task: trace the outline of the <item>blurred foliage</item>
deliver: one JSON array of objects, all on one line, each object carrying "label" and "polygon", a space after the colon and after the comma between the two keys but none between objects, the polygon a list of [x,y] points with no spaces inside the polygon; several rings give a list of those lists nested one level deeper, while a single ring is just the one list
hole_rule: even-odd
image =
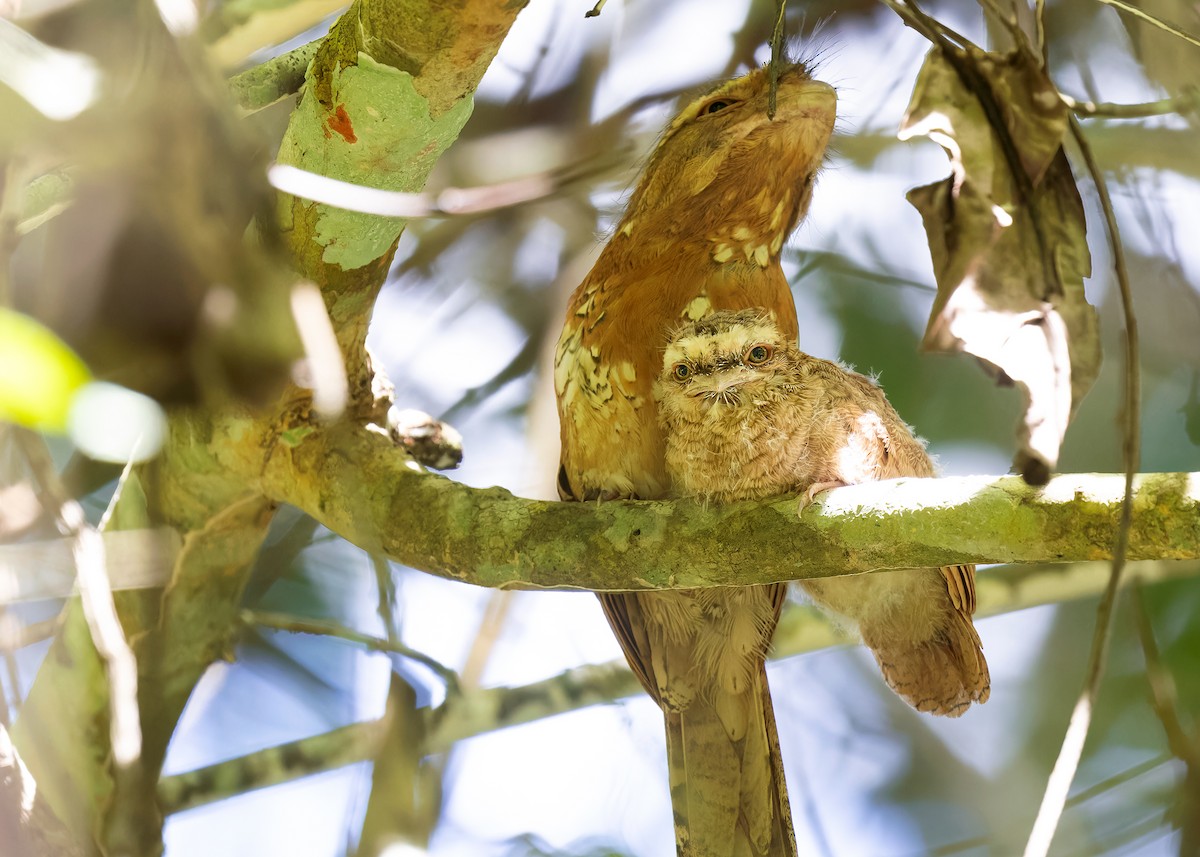
[{"label": "blurred foliage", "polygon": [[0,419],[30,428],[60,433],[66,428],[69,409],[75,394],[90,378],[90,373],[81,359],[60,339],[49,330],[29,317],[0,307],[0,364],[21,365],[23,371],[7,373],[0,377]]},{"label": "blurred foliage", "polygon": [[[369,340],[397,387],[399,403],[452,418],[467,436],[463,481],[549,496],[558,439],[542,375],[567,295],[586,270],[674,99],[762,57],[775,3],[610,2],[598,20],[581,21],[590,2],[531,0],[528,25],[497,60],[460,138],[437,163],[429,188],[477,187],[524,177],[557,177],[542,198],[476,214],[409,223]],[[849,650],[790,660],[772,667],[800,835],[816,854],[1017,854],[1023,843],[1081,679],[1096,606],[1085,601],[980,624],[995,676],[992,702],[960,724],[934,723],[897,703]],[[1016,393],[996,389],[967,359],[918,353],[935,284],[918,217],[901,201],[904,189],[944,176],[944,160],[928,145],[898,143],[893,136],[926,45],[874,0],[792,2],[787,27],[833,79],[850,111],[814,203],[814,221],[789,251],[803,338],[864,371],[877,371],[897,410],[927,438],[949,472],[1003,468],[1021,410]],[[259,164],[269,141],[281,138],[294,98],[247,117],[244,138],[204,120],[130,113],[41,150],[14,172],[60,188],[0,222],[27,224],[0,294],[14,309],[48,320],[109,300],[96,322],[105,349],[141,348],[117,367],[191,401],[194,359],[221,360],[224,340],[214,334],[198,353],[174,320],[194,324],[193,269],[219,266],[146,202],[129,198],[125,175],[151,170],[160,196],[205,188],[208,140],[226,141],[230,164]],[[649,775],[637,760],[658,763],[657,724],[635,703],[601,711],[615,726],[597,737],[594,709],[463,742],[444,769],[430,854],[651,854],[669,840],[664,771]],[[1143,470],[1196,470],[1200,455],[1200,284],[1197,120],[1195,114],[1134,121],[1087,120],[1086,131],[1115,194],[1143,331]],[[342,640],[247,628],[235,664],[209,670],[172,745],[168,765],[179,771],[382,714],[393,672],[411,687],[410,705],[433,705],[449,691],[432,672],[400,656],[367,655]],[[1129,610],[1121,607],[1093,731],[1054,854],[1179,854],[1178,827],[1200,819],[1149,699],[1143,659]],[[1200,79],[1200,49],[1094,0],[1058,0],[1046,3],[1049,73],[1064,92],[1094,101],[1149,101],[1180,94]],[[210,815],[184,814],[168,826],[168,854],[248,853],[350,854],[367,813],[368,772],[350,780],[228,802]],[[244,599],[247,606],[327,619],[380,634],[379,590],[363,553],[291,512],[277,516]],[[1087,296],[1099,310],[1106,363],[1067,434],[1060,467],[1072,471],[1119,470],[1119,311],[1093,190],[1079,175],[1094,262]],[[559,670],[585,632],[570,595],[521,595],[495,639],[484,640],[485,681],[518,685]],[[396,605],[385,603],[403,641],[460,670],[480,631],[485,593],[394,569]],[[201,28],[222,68],[243,68],[321,34],[326,4],[234,1],[207,3]],[[1148,609],[1187,729],[1200,711],[1200,589],[1185,580],[1146,591]],[[129,12],[115,3],[81,16],[22,5],[20,23],[50,44],[108,56],[128,50],[100,19]],[[982,43],[992,31],[975,5],[931,0],[925,11]],[[264,345],[262,376],[229,371],[235,394],[261,396],[257,381],[274,381],[292,344],[283,336]],[[1200,14],[1189,0],[1145,0],[1140,8],[1200,33]],[[4,696],[18,699],[42,652],[30,649],[7,661]],[[58,182],[62,162],[100,163],[91,183]],[[161,151],[160,128],[172,130],[180,152],[165,165],[140,153]],[[51,125],[14,106],[0,146],[16,138],[16,122]],[[254,292],[253,268],[232,272],[238,287]],[[262,189],[255,184],[233,196],[252,209]],[[145,82],[131,50],[125,83]],[[251,828],[278,831],[257,850]],[[237,183],[252,171],[243,165],[218,178]],[[145,123],[134,147],[117,134]],[[562,837],[562,813],[580,832]],[[221,224],[241,231],[246,212]]]}]

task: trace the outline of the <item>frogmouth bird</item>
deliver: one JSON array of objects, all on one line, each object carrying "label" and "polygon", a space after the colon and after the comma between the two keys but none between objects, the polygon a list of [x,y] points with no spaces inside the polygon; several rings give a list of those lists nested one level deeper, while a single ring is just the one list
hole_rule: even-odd
[{"label": "frogmouth bird", "polygon": [[[931,477],[935,471],[925,448],[871,380],[834,363],[801,353],[764,309],[716,313],[679,329],[665,351],[663,370],[655,390],[666,446],[666,469],[677,493],[718,502],[763,498],[784,493],[804,493],[806,501],[825,488],[905,476]],[[887,684],[917,710],[954,717],[989,697],[989,673],[971,617],[975,609],[974,566],[959,565],[800,581],[812,600],[852,623],[875,656]],[[737,599],[757,606],[748,627],[761,628],[770,614],[763,597],[750,594],[762,587],[750,587],[722,597],[720,590],[697,593],[695,599]],[[718,641],[705,638],[722,630],[711,624],[689,626],[699,652],[718,650]],[[767,641],[734,633],[732,648],[761,657]],[[741,679],[723,682],[730,687],[745,685],[745,673],[756,665],[743,658]],[[703,667],[720,675],[725,665],[719,658]]]},{"label": "frogmouth bird", "polygon": [[[555,357],[554,377],[561,427],[562,449],[558,485],[562,499],[664,498],[672,492],[653,387],[671,330],[716,311],[762,306],[785,337],[798,334],[795,307],[779,258],[784,241],[806,213],[835,120],[836,97],[832,87],[813,78],[804,63],[786,63],[779,70],[775,114],[768,117],[769,72],[763,67],[720,85],[687,104],[667,127],[632,192],[625,213],[589,274],[571,296]],[[664,712],[677,846],[681,856],[794,855],[794,837],[761,659],[786,593],[783,585],[706,595],[669,592],[602,594],[601,604],[635,674]],[[695,622],[711,622],[719,631],[706,639],[722,652],[703,653],[687,637]]]}]

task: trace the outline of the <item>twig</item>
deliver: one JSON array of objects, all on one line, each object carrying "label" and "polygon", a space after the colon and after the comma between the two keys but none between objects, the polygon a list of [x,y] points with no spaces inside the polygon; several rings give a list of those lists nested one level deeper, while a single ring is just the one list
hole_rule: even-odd
[{"label": "twig", "polygon": [[1059,96],[1065,105],[1079,116],[1124,119],[1134,119],[1176,113],[1185,114],[1193,112],[1200,112],[1200,88],[1188,86],[1179,95],[1157,101],[1135,104],[1098,103],[1091,101],[1079,101],[1060,92]]},{"label": "twig", "polygon": [[129,461],[122,469],[111,497],[97,525],[96,530],[101,533],[106,531],[122,495],[132,471],[132,461]]},{"label": "twig", "polygon": [[31,467],[43,489],[56,505],[60,529],[72,542],[77,572],[77,584],[85,617],[98,653],[104,663],[109,683],[110,739],[114,765],[120,769],[132,769],[141,757],[142,736],[137,696],[137,669],[134,655],[118,618],[106,569],[104,542],[99,532],[87,524],[85,513],[78,502],[65,494],[58,483],[52,462],[42,444],[30,432],[20,431],[17,435]]},{"label": "twig", "polygon": [[861,280],[865,282],[895,287],[907,287],[930,293],[936,292],[936,286],[928,282],[917,280],[903,274],[883,268],[875,269],[860,266],[834,252],[805,249],[793,249],[785,246],[784,253],[799,265],[792,279],[793,287],[809,275],[816,275],[823,278],[832,273]]},{"label": "twig", "polygon": [[963,47],[974,45],[971,41],[940,21],[927,15],[911,0],[904,2],[900,0],[882,0],[882,2],[894,11],[907,25],[921,33],[934,45],[943,48],[947,47],[947,39],[951,39]]},{"label": "twig", "polygon": [[[52,618],[28,624],[23,624],[16,621],[0,621],[0,650],[10,655],[17,650],[33,644],[50,638],[54,634],[58,624],[58,618]],[[15,660],[10,667],[10,681],[16,682]],[[7,614],[11,619],[11,614]]]},{"label": "twig", "polygon": [[317,39],[271,59],[230,78],[228,86],[239,107],[247,114],[256,112],[300,91],[304,83],[306,71],[322,41]]},{"label": "twig", "polygon": [[936,28],[930,26],[928,22],[899,0],[882,0],[882,2],[901,18],[906,25],[920,33],[934,45],[941,46],[943,41]]},{"label": "twig", "polygon": [[598,0],[592,9],[585,13],[585,18],[598,17],[607,1],[608,0]]},{"label": "twig", "polygon": [[[1093,842],[1081,849],[1063,853],[1062,857],[1094,857],[1098,853],[1097,848],[1102,848],[1104,854],[1123,854],[1131,852],[1123,851],[1122,847],[1145,837],[1153,835],[1149,842],[1157,841],[1172,834],[1171,825],[1165,813],[1155,812],[1123,828],[1117,833],[1103,840],[1103,845]],[[950,843],[933,849],[920,851],[921,857],[947,857],[982,848],[987,852],[994,851],[994,844],[991,836],[979,836]],[[988,849],[988,845],[993,845],[993,849]]]},{"label": "twig", "polygon": [[769,119],[773,119],[777,109],[777,97],[779,70],[782,59],[782,48],[787,0],[777,0],[777,14],[770,39],[771,55],[769,66],[769,82],[767,115]]},{"label": "twig", "polygon": [[82,507],[72,503],[60,512],[63,523],[76,537],[75,555],[78,568],[78,590],[94,643],[105,664],[110,687],[112,761],[120,768],[129,768],[137,763],[141,754],[142,737],[137,698],[137,671],[135,657],[126,639],[116,612],[112,590],[108,583],[102,540],[97,532],[86,525]]},{"label": "twig", "polygon": [[396,622],[396,595],[395,582],[391,572],[391,567],[386,558],[377,553],[371,553],[370,558],[373,570],[375,574],[378,594],[378,611],[384,628],[387,641],[393,644],[398,643],[401,639],[399,629]]},{"label": "twig", "polygon": [[1115,7],[1156,27],[1172,34],[1200,48],[1200,39],[1187,33],[1177,26],[1127,3],[1122,0],[1097,0],[1100,2]]},{"label": "twig", "polygon": [[[1145,774],[1157,769],[1173,761],[1174,757],[1168,753],[1156,756],[1113,775],[1070,797],[1067,802],[1067,808],[1073,808]],[[947,857],[980,848],[985,848],[992,843],[992,837],[984,835],[958,840],[921,853],[927,857]]]},{"label": "twig", "polygon": [[497,591],[490,594],[475,637],[461,671],[461,682],[464,688],[473,689],[479,687],[484,673],[498,639],[502,631],[512,604],[513,592]]},{"label": "twig", "polygon": [[1187,733],[1180,718],[1176,685],[1171,674],[1162,663],[1151,622],[1144,601],[1140,585],[1133,585],[1132,590],[1133,612],[1145,660],[1147,680],[1151,691],[1151,703],[1165,731],[1169,748],[1173,755],[1185,763],[1192,772],[1200,771],[1200,749]]},{"label": "twig", "polygon": [[[106,853],[129,853],[137,837],[136,827],[145,816],[140,799],[144,792],[143,736],[138,696],[138,669],[135,655],[127,640],[116,610],[112,587],[107,571],[104,539],[99,530],[89,525],[83,508],[63,487],[43,442],[31,432],[20,430],[17,436],[30,467],[54,509],[60,531],[71,542],[76,574],[76,585],[84,618],[107,681],[108,730],[112,793],[105,808],[101,844]],[[117,503],[132,466],[131,461],[126,466],[104,518],[105,522]]]},{"label": "twig", "polygon": [[[640,685],[623,660],[609,664],[586,665],[542,681],[518,688],[480,688],[450,698],[433,710],[425,709],[427,736],[424,752],[431,754],[444,752],[459,740],[499,728],[529,722],[561,712],[609,702],[640,692]],[[362,722],[177,775],[163,777],[159,785],[160,803],[165,814],[173,813],[238,795],[250,790],[284,782],[376,757],[384,738],[385,719]]]},{"label": "twig", "polygon": [[320,771],[335,769],[374,757],[384,738],[385,719],[344,726],[329,732],[265,749],[252,755],[193,770],[181,775],[165,776],[160,780],[157,790],[160,805],[164,814],[170,814],[246,793],[253,790],[298,779]]},{"label": "twig", "polygon": [[[1150,846],[1173,835],[1173,824],[1169,815],[1169,810],[1149,812],[1133,822],[1125,825],[1116,832],[1105,838],[1102,847],[1103,853],[1113,855],[1139,853],[1147,854],[1170,853],[1170,849],[1157,849]],[[1088,843],[1061,856],[1063,857],[1096,857],[1096,843]],[[1196,852],[1178,852],[1189,856]],[[1135,842],[1138,847],[1131,847]]]},{"label": "twig", "polygon": [[1200,830],[1196,825],[1195,807],[1200,801],[1200,743],[1185,730],[1180,715],[1175,679],[1163,664],[1144,601],[1141,596],[1141,587],[1136,585],[1133,589],[1134,617],[1138,626],[1138,634],[1146,661],[1146,680],[1150,685],[1150,700],[1166,735],[1166,744],[1172,753],[1183,762],[1184,770],[1178,801],[1182,806],[1181,817],[1180,855],[1194,855],[1200,846]]},{"label": "twig", "polygon": [[1008,31],[1014,42],[1014,47],[1024,54],[1040,60],[1035,48],[1028,35],[1022,28],[1017,18],[1015,10],[1006,11],[1000,4],[999,0],[979,0],[980,3]]},{"label": "twig", "polygon": [[545,199],[580,181],[607,171],[610,166],[610,160],[598,157],[545,172],[493,184],[465,188],[449,187],[437,193],[393,191],[370,187],[314,173],[289,164],[275,164],[268,169],[268,181],[278,190],[297,197],[351,211],[379,216],[411,219],[433,217],[472,216]]},{"label": "twig", "polygon": [[1037,52],[1041,59],[1043,67],[1048,67],[1048,45],[1046,40],[1045,21],[1045,4],[1044,0],[1035,0],[1035,36],[1034,40]]},{"label": "twig", "polygon": [[1090,787],[1082,790],[1071,796],[1066,803],[1068,809],[1078,806],[1102,794],[1163,766],[1173,761],[1174,757],[1167,752],[1153,757],[1104,779]]},{"label": "twig", "polygon": [[75,554],[78,571],[78,588],[85,615],[94,643],[105,664],[110,688],[111,725],[110,730],[114,765],[120,768],[130,768],[137,764],[141,756],[142,736],[137,697],[138,674],[134,654],[126,639],[117,614],[106,570],[103,542],[98,532],[87,525],[82,507],[73,501],[60,510],[61,519],[68,532],[74,532],[76,543]]},{"label": "twig", "polygon": [[331,637],[363,646],[372,651],[396,654],[423,664],[440,677],[447,684],[448,691],[456,691],[459,684],[459,678],[453,671],[430,656],[399,643],[359,632],[328,620],[314,619],[263,611],[243,610],[240,617],[243,623],[281,631]]},{"label": "twig", "polygon": [[1112,615],[1127,554],[1132,523],[1133,483],[1140,455],[1140,367],[1137,323],[1122,243],[1107,185],[1076,118],[1071,116],[1071,130],[1096,187],[1104,216],[1125,317],[1125,359],[1123,425],[1122,429],[1125,482],[1109,583],[1097,608],[1097,617],[1083,689],[1073,712],[1024,853],[1026,857],[1043,857],[1047,854],[1083,751],[1104,667],[1111,633]]}]

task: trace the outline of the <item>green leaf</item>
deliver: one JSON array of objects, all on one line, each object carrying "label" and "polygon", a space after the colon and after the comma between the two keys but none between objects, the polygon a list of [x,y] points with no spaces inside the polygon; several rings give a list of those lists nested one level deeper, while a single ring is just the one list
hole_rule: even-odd
[{"label": "green leaf", "polygon": [[56,432],[65,431],[69,408],[75,393],[91,379],[91,373],[77,354],[50,330],[26,315],[0,308],[0,365],[7,368],[0,376],[0,418],[32,429]]}]

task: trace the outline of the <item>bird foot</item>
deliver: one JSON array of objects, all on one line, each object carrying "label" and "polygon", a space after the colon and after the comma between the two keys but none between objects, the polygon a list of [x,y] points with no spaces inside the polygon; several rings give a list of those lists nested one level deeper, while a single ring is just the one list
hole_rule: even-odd
[{"label": "bird foot", "polygon": [[835,480],[831,481],[814,483],[801,495],[797,511],[798,515],[802,514],[804,510],[814,502],[817,494],[833,488],[845,487],[848,483]]}]

